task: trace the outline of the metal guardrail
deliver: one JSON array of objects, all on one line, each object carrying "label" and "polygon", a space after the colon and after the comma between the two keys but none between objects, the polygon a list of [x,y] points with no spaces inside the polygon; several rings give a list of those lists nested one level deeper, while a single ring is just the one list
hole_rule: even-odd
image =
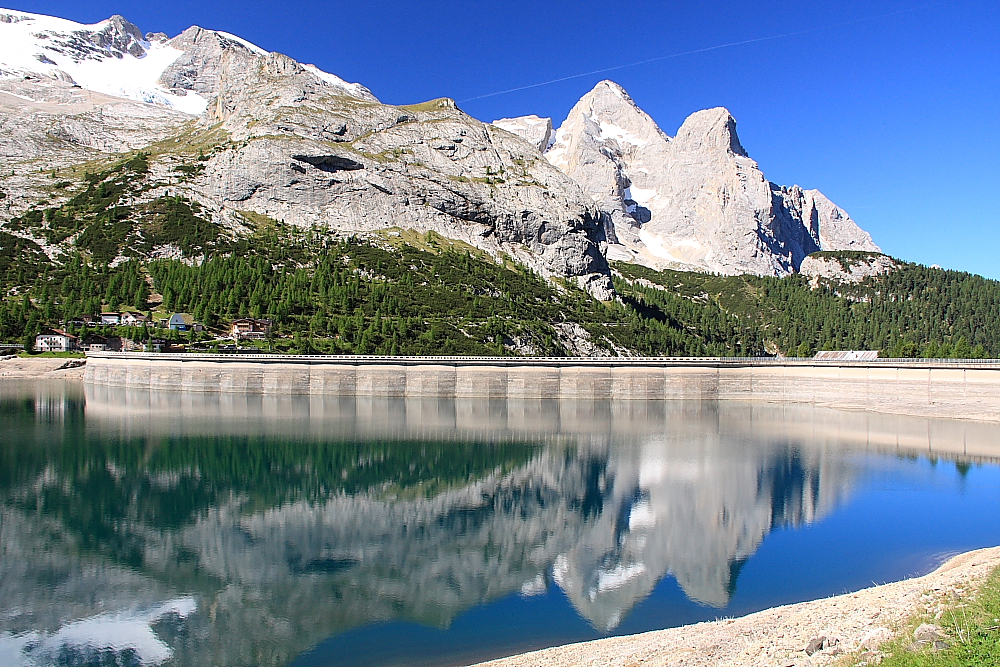
[{"label": "metal guardrail", "polygon": [[136,359],[168,361],[204,361],[222,363],[255,362],[273,363],[403,365],[466,365],[485,364],[499,366],[594,366],[598,367],[657,366],[703,366],[726,367],[768,366],[783,367],[803,366],[814,367],[895,367],[918,368],[1000,368],[1000,359],[939,359],[889,358],[873,360],[819,360],[811,358],[737,357],[510,357],[331,355],[236,354],[118,352],[92,352],[87,356],[93,358]]}]

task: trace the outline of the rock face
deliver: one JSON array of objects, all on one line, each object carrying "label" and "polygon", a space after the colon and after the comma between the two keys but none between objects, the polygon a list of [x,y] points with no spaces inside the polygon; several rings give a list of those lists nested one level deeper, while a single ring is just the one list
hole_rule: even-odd
[{"label": "rock face", "polygon": [[553,128],[551,118],[542,118],[532,115],[513,118],[506,118],[493,121],[493,125],[517,135],[538,147],[540,151],[545,151],[549,146],[553,137]]},{"label": "rock face", "polygon": [[724,107],[692,113],[672,140],[644,113],[618,84],[603,80],[574,106],[545,157],[577,181],[610,217],[618,245],[608,249],[610,258],[630,259],[656,268],[691,268],[733,274],[783,275],[797,271],[804,257],[818,250],[852,250],[879,251],[869,235],[858,227],[845,212],[815,190],[779,186],[768,181],[740,144],[734,119]]},{"label": "rock face", "polygon": [[[155,142],[166,143],[155,155],[175,157],[187,147],[205,153],[204,172],[175,185],[174,193],[196,201],[219,222],[232,226],[239,212],[254,212],[297,225],[355,233],[397,227],[436,232],[472,244],[494,255],[515,258],[543,276],[569,277],[602,301],[615,296],[602,247],[606,243],[599,210],[571,179],[543,159],[536,144],[467,116],[448,98],[402,107],[381,104],[368,89],[277,53],[269,53],[233,35],[192,27],[173,39],[155,33],[144,37],[139,29],[118,16],[90,27],[38,15],[10,14],[0,26],[0,51],[0,103],[25,98],[24,86],[81,90],[134,100],[141,109],[125,110],[123,126],[144,128],[140,133],[103,129],[87,115],[62,113],[55,107],[8,113],[0,123],[18,122],[29,140],[5,140],[2,168],[15,168],[31,161],[33,173],[94,159],[84,148],[111,153]],[[36,179],[11,188],[8,212],[17,214],[18,202],[37,201],[45,185]],[[193,143],[192,133],[214,133],[212,142]],[[172,165],[165,164],[152,170],[167,173]],[[62,151],[45,151],[47,141]]]},{"label": "rock face", "polygon": [[[171,39],[161,33],[145,34],[119,15],[90,26],[38,15],[5,12],[0,15],[0,126],[13,129],[0,137],[0,167],[15,174],[4,185],[8,219],[41,200],[60,203],[46,172],[155,144],[150,172],[160,180],[145,191],[152,197],[169,185],[172,194],[195,200],[212,219],[240,235],[243,213],[254,213],[299,226],[361,234],[394,227],[436,232],[525,264],[543,276],[568,277],[603,301],[614,297],[607,259],[635,261],[654,267],[781,275],[798,271],[805,256],[819,250],[878,250],[869,236],[820,192],[770,183],[739,143],[734,118],[722,107],[693,113],[671,140],[617,83],[602,81],[576,105],[553,137],[551,119],[527,116],[485,124],[465,114],[448,98],[407,106],[384,105],[368,89],[225,33],[193,27]],[[175,184],[170,176],[191,153],[204,157],[195,173]]]},{"label": "rock face", "polygon": [[841,283],[850,283],[857,284],[869,277],[891,273],[900,265],[898,261],[886,255],[878,253],[854,253],[841,256],[811,255],[803,260],[800,267],[800,273],[811,277],[813,286],[817,286],[821,278]]},{"label": "rock face", "polygon": [[348,95],[340,84],[331,84],[314,71],[278,53],[257,57],[251,67],[239,66],[224,71],[211,115],[230,135],[235,145],[218,152],[208,163],[201,193],[225,208],[253,211],[302,226],[314,225],[351,232],[406,227],[457,238],[494,254],[512,256],[544,275],[572,277],[603,301],[613,296],[608,267],[599,245],[604,240],[598,211],[571,180],[543,159],[536,148],[517,136],[469,117],[448,98],[402,107],[379,104],[370,94]]}]

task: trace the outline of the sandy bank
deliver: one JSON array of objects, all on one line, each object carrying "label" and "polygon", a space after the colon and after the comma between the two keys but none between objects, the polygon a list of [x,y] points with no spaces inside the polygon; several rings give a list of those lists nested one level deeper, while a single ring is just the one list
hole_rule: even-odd
[{"label": "sandy bank", "polygon": [[[929,575],[830,598],[769,609],[740,618],[710,622],[623,637],[616,637],[547,649],[479,664],[494,667],[548,667],[577,666],[628,667],[635,665],[673,667],[812,667],[831,664],[846,653],[867,651],[875,648],[912,615],[925,612],[936,613],[955,595],[964,594],[1000,563],[1000,546],[957,555]],[[807,656],[805,649],[810,641],[822,635],[836,642],[834,646]]]},{"label": "sandy bank", "polygon": [[74,358],[27,358],[15,357],[0,361],[0,378],[37,379],[70,379],[83,380],[86,360]]}]

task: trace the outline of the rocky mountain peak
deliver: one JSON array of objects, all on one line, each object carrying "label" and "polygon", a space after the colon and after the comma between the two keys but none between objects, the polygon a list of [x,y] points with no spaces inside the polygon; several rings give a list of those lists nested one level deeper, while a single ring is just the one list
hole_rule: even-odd
[{"label": "rocky mountain peak", "polygon": [[848,215],[817,191],[782,187],[769,182],[741,144],[732,114],[723,106],[699,111],[687,118],[672,141],[617,83],[601,82],[579,100],[557,132],[555,142],[545,155],[550,162],[577,181],[606,214],[609,259],[638,262],[652,267],[704,270],[733,274],[783,275],[797,271],[803,258],[818,250],[849,250],[879,251],[869,235],[859,228]]},{"label": "rocky mountain peak", "polygon": [[610,81],[602,81],[579,100],[556,133],[552,144],[545,154],[548,161],[576,180],[604,212],[605,233],[610,242],[610,259],[630,259],[617,246],[638,244],[640,240],[634,235],[640,224],[649,220],[649,211],[645,204],[649,190],[646,182],[665,156],[670,140],[647,114],[643,112],[619,85]]},{"label": "rocky mountain peak", "polygon": [[581,102],[592,103],[598,100],[604,100],[610,102],[617,100],[638,108],[625,89],[615,82],[608,80],[602,80],[590,91],[581,98]]},{"label": "rocky mountain peak", "polygon": [[567,121],[577,115],[581,115],[594,124],[599,131],[596,138],[604,142],[613,140],[620,145],[644,146],[657,139],[669,141],[669,137],[663,133],[657,125],[634,101],[622,87],[611,81],[606,80],[599,83],[580,100],[571,111]]},{"label": "rocky mountain peak", "polygon": [[106,23],[106,27],[95,34],[95,42],[99,45],[110,50],[115,50],[121,53],[128,53],[137,58],[145,57],[146,52],[143,33],[139,28],[120,15],[113,15]]},{"label": "rocky mountain peak", "polygon": [[736,121],[727,108],[717,107],[692,113],[683,123],[674,139],[674,149],[687,152],[710,153],[721,151],[744,157],[749,157],[737,136]]}]

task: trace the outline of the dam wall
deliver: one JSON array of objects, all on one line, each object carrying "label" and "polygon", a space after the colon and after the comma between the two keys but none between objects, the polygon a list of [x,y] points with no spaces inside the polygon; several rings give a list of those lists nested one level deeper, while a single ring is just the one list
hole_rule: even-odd
[{"label": "dam wall", "polygon": [[1000,421],[1000,361],[958,362],[927,360],[842,361],[694,358],[545,358],[407,357],[223,355],[118,353],[90,353],[84,380],[91,384],[159,391],[224,392],[272,395],[313,395],[381,397],[616,400],[640,399],[731,400],[806,404],[885,413]]}]

